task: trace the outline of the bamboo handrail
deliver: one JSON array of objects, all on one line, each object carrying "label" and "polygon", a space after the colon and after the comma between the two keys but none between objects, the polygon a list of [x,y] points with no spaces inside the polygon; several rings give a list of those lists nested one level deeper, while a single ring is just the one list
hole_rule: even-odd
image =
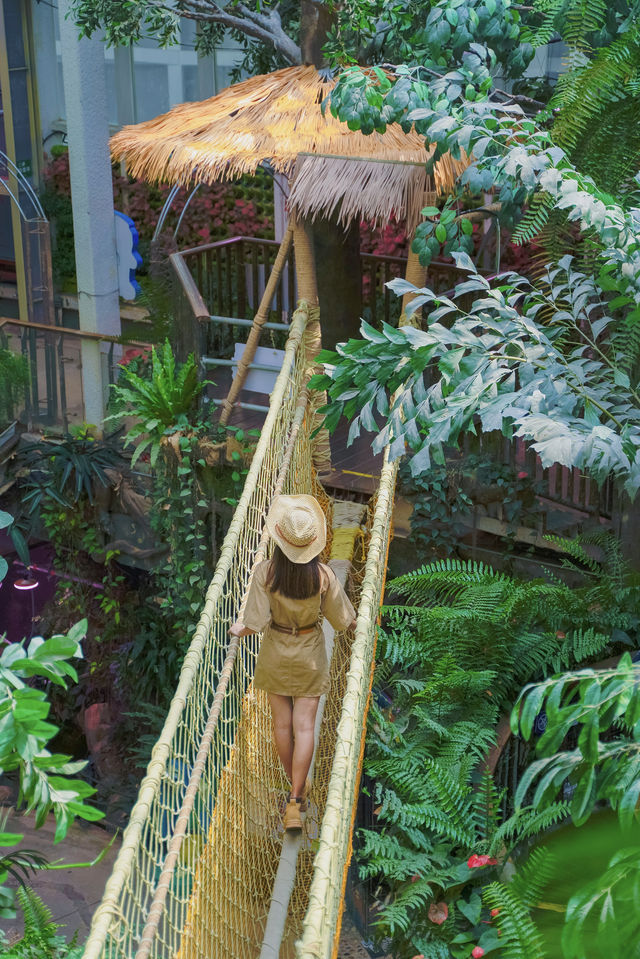
[{"label": "bamboo handrail", "polygon": [[115,336],[77,329],[22,320],[16,318],[0,317],[0,328],[6,325],[14,325],[23,328],[32,329],[45,332],[70,335],[89,340],[100,341],[123,345],[142,346],[149,346],[149,343],[135,340],[127,340],[124,343],[122,336]]}]

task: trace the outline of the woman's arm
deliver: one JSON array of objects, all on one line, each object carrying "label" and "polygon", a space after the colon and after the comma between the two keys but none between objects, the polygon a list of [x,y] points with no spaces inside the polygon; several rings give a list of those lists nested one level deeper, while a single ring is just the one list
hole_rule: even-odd
[{"label": "woman's arm", "polygon": [[255,630],[252,630],[245,626],[240,620],[233,623],[229,629],[229,633],[234,636],[241,637],[251,634]]}]

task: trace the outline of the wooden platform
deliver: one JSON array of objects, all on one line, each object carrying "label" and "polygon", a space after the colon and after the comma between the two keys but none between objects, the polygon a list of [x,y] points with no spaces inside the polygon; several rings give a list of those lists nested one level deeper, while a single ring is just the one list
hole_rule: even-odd
[{"label": "wooden platform", "polygon": [[[349,424],[343,419],[330,437],[332,473],[323,478],[323,485],[330,491],[335,491],[341,498],[368,499],[377,489],[383,458],[381,454],[374,455],[371,446],[375,435],[365,432],[353,442],[351,446],[347,446]],[[262,428],[266,413],[235,407],[230,418],[230,425],[246,430]],[[209,388],[208,395],[213,398],[224,398],[227,394],[231,379],[230,368],[219,368],[209,374],[215,381],[215,386]],[[267,407],[269,402],[269,396],[265,394],[243,391],[239,401]]]}]

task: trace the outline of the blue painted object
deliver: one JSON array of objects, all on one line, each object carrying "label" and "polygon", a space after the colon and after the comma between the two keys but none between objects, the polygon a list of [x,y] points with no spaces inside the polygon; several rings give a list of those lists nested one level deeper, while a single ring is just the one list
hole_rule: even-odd
[{"label": "blue painted object", "polygon": [[128,216],[115,210],[116,250],[118,265],[119,295],[126,300],[134,300],[141,292],[141,288],[135,277],[136,272],[142,264],[143,260],[138,250],[139,236],[133,220]]}]

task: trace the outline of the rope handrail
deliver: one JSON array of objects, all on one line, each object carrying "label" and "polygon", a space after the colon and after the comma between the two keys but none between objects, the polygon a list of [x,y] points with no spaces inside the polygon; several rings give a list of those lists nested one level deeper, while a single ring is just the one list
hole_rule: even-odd
[{"label": "rope handrail", "polygon": [[[307,302],[301,301],[293,317],[282,367],[272,394],[270,408],[247,477],[244,489],[223,544],[215,573],[208,588],[202,613],[183,663],[177,688],[162,731],[155,745],[123,838],[121,848],[106,886],[102,902],[94,914],[89,936],[82,959],[98,959],[104,952],[111,924],[120,921],[130,924],[120,901],[138,856],[142,856],[141,845],[143,829],[147,828],[153,804],[157,805],[163,779],[176,737],[180,734],[179,724],[184,715],[189,696],[193,689],[206,645],[213,629],[215,608],[222,596],[226,579],[237,551],[241,532],[250,519],[249,515],[253,494],[257,487],[267,456],[273,456],[273,430],[291,387],[291,378],[295,367],[303,364],[303,340],[308,320]],[[123,946],[122,952],[112,954],[129,957]],[[132,939],[136,935],[129,930],[127,936]],[[143,897],[149,897],[146,888]]]},{"label": "rope handrail", "polygon": [[315,857],[307,910],[300,939],[296,944],[296,959],[331,959],[337,946],[347,869],[350,861],[350,845],[366,726],[366,718],[374,658],[377,621],[384,586],[397,466],[397,462],[389,463],[387,449],[383,466],[366,563],[350,665],[340,721],[338,725],[335,751],[324,814]]}]

